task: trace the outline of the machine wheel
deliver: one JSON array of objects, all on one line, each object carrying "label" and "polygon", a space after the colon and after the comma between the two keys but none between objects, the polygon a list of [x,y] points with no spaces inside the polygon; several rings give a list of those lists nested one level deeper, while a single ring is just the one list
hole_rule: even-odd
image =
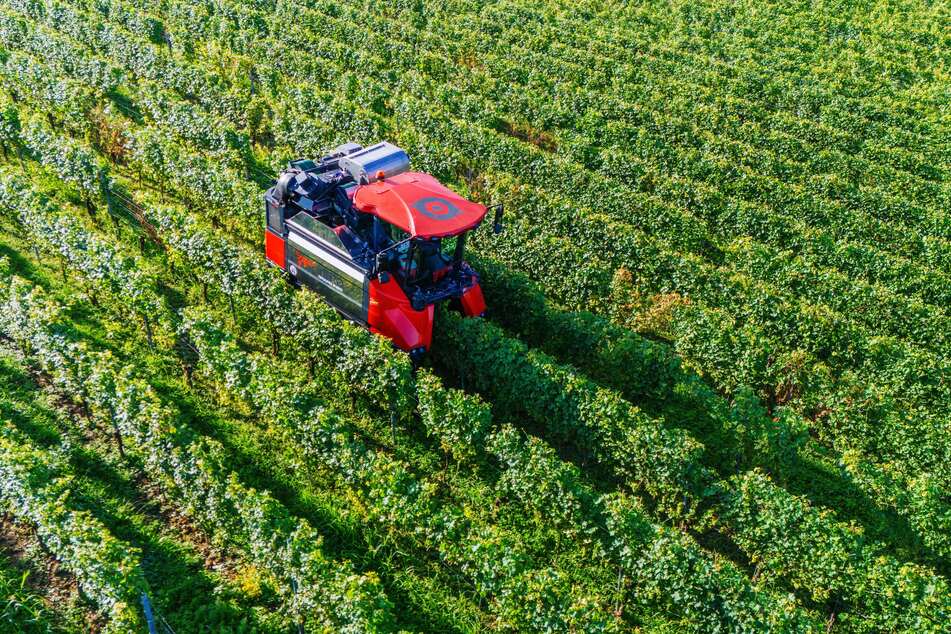
[{"label": "machine wheel", "polygon": [[301,287],[298,277],[298,270],[296,264],[289,264],[287,271],[287,276],[288,280],[294,287],[299,288]]}]

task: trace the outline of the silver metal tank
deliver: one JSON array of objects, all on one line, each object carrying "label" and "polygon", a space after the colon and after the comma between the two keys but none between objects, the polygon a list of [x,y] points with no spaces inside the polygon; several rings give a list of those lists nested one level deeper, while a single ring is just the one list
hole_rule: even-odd
[{"label": "silver metal tank", "polygon": [[348,172],[357,183],[362,184],[376,181],[381,171],[385,178],[408,171],[410,166],[410,160],[405,151],[391,143],[384,141],[347,155],[339,159],[340,168]]}]

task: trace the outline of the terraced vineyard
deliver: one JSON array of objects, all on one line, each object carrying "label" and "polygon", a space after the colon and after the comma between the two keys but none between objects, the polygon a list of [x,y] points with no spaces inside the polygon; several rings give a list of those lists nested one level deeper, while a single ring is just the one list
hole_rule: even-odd
[{"label": "terraced vineyard", "polygon": [[[0,464],[1,630],[31,632],[557,632],[951,632],[951,113],[951,7],[943,3],[597,3],[433,1],[358,3],[271,0],[5,0],[0,3]],[[344,321],[313,293],[296,291],[263,257],[262,193],[285,163],[351,141],[368,144],[385,138],[407,150],[414,164],[475,201],[506,203],[505,233],[475,232],[468,259],[480,273],[489,309],[485,320],[438,314],[432,352],[418,371],[391,343]]]}]

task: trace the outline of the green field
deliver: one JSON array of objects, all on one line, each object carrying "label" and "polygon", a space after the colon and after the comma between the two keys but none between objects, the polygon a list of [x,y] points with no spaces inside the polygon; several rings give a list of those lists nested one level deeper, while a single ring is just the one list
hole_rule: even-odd
[{"label": "green field", "polygon": [[[375,3],[251,0],[2,0],[0,15],[0,632],[149,632],[143,596],[158,632],[951,632],[951,4],[940,2],[651,2],[420,0]],[[263,193],[289,159],[320,156],[340,143],[383,140],[404,147],[414,164],[474,201],[506,204],[505,232],[476,231],[467,258],[481,275],[489,310],[484,320],[438,310],[432,351],[418,370],[387,341],[344,321],[314,293],[296,290],[263,258]]]}]

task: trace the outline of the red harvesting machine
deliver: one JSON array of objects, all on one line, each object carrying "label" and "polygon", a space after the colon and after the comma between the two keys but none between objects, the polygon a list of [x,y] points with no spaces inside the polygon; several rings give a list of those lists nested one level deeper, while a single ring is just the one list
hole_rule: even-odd
[{"label": "red harvesting machine", "polygon": [[[480,225],[490,208],[464,199],[428,174],[409,171],[409,158],[403,150],[386,141],[366,148],[352,142],[340,146],[319,160],[293,160],[265,195],[266,218],[265,247],[267,260],[286,271],[293,282],[317,290],[329,303],[349,319],[387,337],[417,360],[430,348],[435,304],[447,299],[466,316],[481,316],[486,308],[477,273],[463,259],[466,234]],[[493,208],[495,233],[501,230],[502,205]]]}]

